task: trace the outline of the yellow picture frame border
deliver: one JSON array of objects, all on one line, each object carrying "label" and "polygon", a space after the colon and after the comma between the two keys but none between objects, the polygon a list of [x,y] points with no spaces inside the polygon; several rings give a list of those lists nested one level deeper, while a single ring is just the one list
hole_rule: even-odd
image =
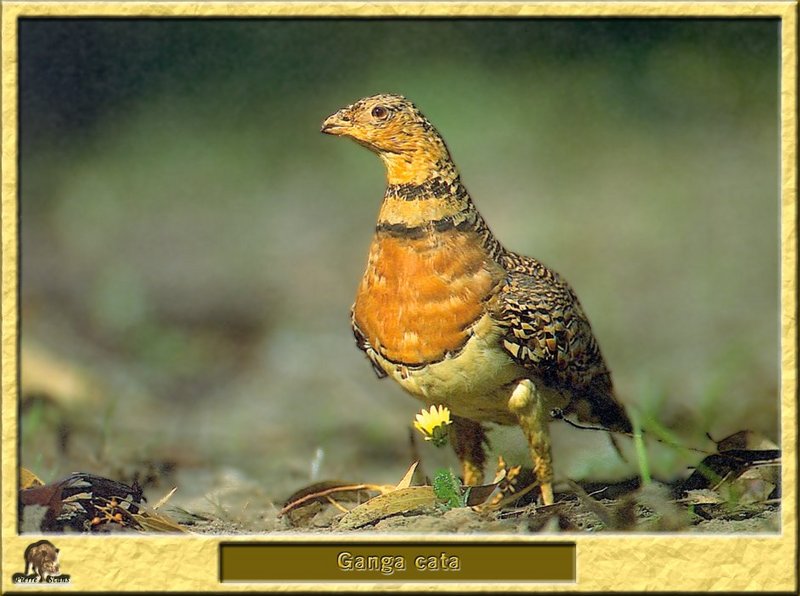
[{"label": "yellow picture frame border", "polygon": [[[218,544],[223,541],[309,541],[310,535],[216,536],[57,536],[62,570],[72,577],[67,591],[212,591],[216,592],[275,591],[431,591],[476,592],[501,589],[505,591],[797,591],[797,453],[796,361],[797,263],[797,153],[797,4],[794,0],[768,2],[194,2],[2,2],[2,356],[2,409],[0,416],[2,435],[2,472],[0,488],[1,592],[60,588],[51,586],[16,586],[11,581],[11,574],[22,571],[24,549],[39,537],[17,534],[17,463],[18,323],[17,86],[17,21],[26,17],[196,17],[473,17],[518,18],[522,17],[771,18],[780,19],[781,53],[780,126],[781,152],[781,309],[780,313],[781,363],[782,530],[779,535],[629,534],[497,536],[459,535],[457,540],[486,543],[516,541],[539,542],[573,540],[577,543],[577,584],[489,584],[485,583],[405,584],[387,582],[319,584],[219,584]],[[447,536],[377,535],[368,539],[376,543],[441,541]],[[317,543],[346,543],[351,539],[340,535],[312,536]],[[367,536],[358,533],[352,540],[363,542]]]}]

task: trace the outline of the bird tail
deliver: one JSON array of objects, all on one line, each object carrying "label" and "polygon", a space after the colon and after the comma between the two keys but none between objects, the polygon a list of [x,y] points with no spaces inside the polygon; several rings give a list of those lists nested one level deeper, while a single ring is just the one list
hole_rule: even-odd
[{"label": "bird tail", "polygon": [[615,397],[609,373],[605,373],[594,378],[587,388],[573,399],[571,406],[564,413],[575,413],[579,421],[598,424],[611,431],[626,433],[631,433],[633,429],[629,418],[622,405]]}]

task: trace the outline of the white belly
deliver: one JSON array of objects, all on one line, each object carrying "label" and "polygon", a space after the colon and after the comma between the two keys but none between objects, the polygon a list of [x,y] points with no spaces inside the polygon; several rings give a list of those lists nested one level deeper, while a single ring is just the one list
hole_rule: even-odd
[{"label": "white belly", "polygon": [[411,369],[388,361],[373,352],[375,359],[387,373],[407,391],[428,404],[445,405],[455,415],[479,421],[489,421],[502,424],[516,424],[516,417],[508,410],[508,400],[515,386],[514,382],[525,377],[525,370],[520,366],[499,346],[502,331],[494,326],[488,316],[483,316],[473,328],[471,336],[461,351],[454,355],[448,355],[444,360],[419,368]]}]

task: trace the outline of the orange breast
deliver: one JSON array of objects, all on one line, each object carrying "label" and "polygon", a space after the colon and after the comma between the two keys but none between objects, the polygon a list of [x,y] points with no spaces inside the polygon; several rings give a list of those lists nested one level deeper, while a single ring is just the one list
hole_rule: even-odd
[{"label": "orange breast", "polygon": [[357,293],[354,309],[355,321],[372,346],[388,359],[405,364],[421,364],[441,360],[447,353],[459,350],[468,338],[468,329],[483,313],[483,301],[493,290],[502,278],[502,269],[488,258],[472,233],[453,230],[434,233],[418,238],[398,237],[379,232],[373,240],[367,268]]}]

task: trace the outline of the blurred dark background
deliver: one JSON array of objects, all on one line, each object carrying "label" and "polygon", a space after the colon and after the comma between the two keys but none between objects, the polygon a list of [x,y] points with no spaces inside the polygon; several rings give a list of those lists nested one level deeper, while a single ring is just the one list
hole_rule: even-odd
[{"label": "blurred dark background", "polygon": [[[22,463],[49,481],[77,469],[141,481],[158,494],[178,484],[177,502],[224,507],[241,486],[275,500],[316,477],[382,482],[398,480],[410,461],[408,429],[419,404],[389,382],[378,382],[350,335],[348,311],[363,267],[384,184],[383,166],[373,155],[352,143],[318,134],[323,117],[358,98],[380,92],[401,93],[414,100],[445,137],[472,196],[497,236],[512,250],[535,256],[563,274],[575,287],[594,327],[624,403],[691,445],[709,447],[706,432],[717,438],[745,428],[778,438],[779,191],[778,20],[503,20],[292,20],[24,19],[19,31],[22,384]],[[607,455],[607,438],[554,423],[557,472],[577,478],[625,476],[631,467]],[[668,479],[686,468],[685,454],[651,445],[655,472]],[[523,437],[516,429],[494,433],[494,447],[525,461]],[[424,458],[445,457],[422,447]]]}]

